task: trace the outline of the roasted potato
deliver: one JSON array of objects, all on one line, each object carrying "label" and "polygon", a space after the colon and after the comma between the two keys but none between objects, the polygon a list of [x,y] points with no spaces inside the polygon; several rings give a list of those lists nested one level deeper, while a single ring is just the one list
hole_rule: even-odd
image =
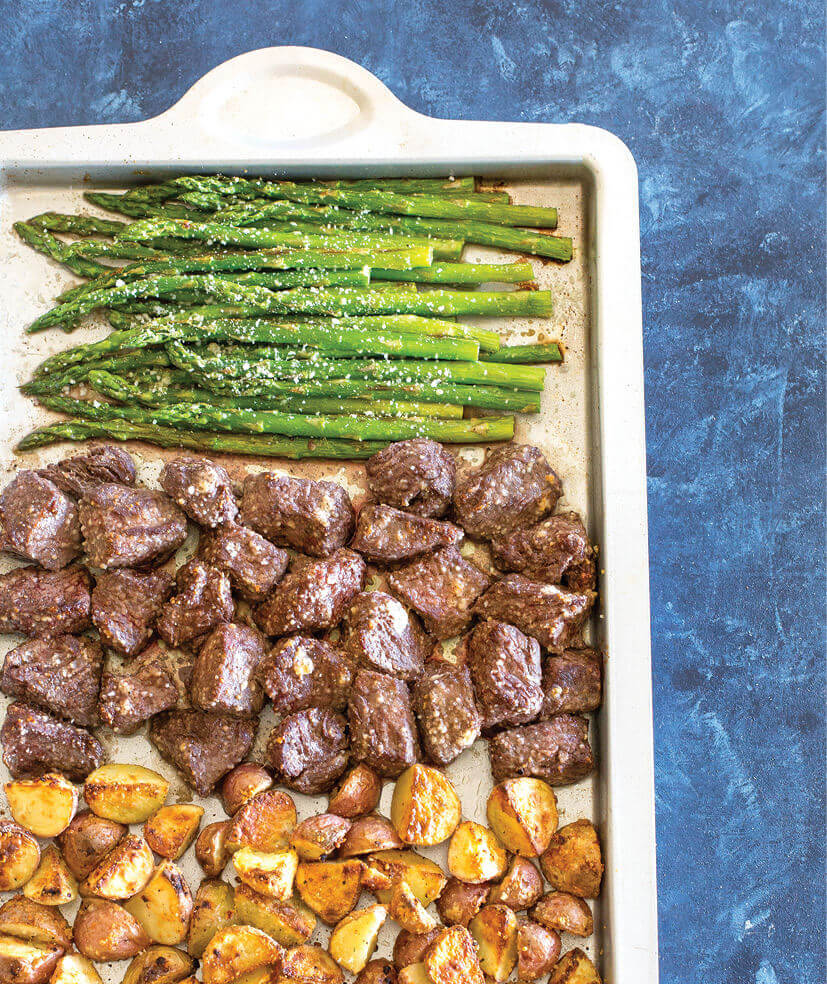
[{"label": "roasted potato", "polygon": [[374,904],[365,908],[352,912],[338,923],[331,934],[329,942],[329,952],[339,966],[355,974],[359,973],[365,966],[376,950],[379,933],[387,917],[387,910],[383,905]]},{"label": "roasted potato", "polygon": [[387,873],[370,864],[369,859],[363,863],[362,878],[362,887],[370,892],[377,893],[381,891],[387,892],[393,888],[394,879]]},{"label": "roasted potato", "polygon": [[548,848],[540,859],[544,875],[554,889],[585,898],[595,898],[599,895],[604,866],[597,832],[590,820],[582,819],[562,827],[552,838]]},{"label": "roasted potato", "polygon": [[409,845],[432,846],[443,842],[451,836],[461,819],[461,803],[456,791],[445,775],[436,768],[420,764],[416,764],[405,770],[399,777],[394,788],[391,806],[391,819],[400,838]]},{"label": "roasted potato", "polygon": [[207,879],[201,882],[196,894],[190,919],[187,938],[187,949],[190,955],[196,958],[200,958],[207,944],[218,931],[235,923],[236,918],[233,889],[226,883],[218,879]]},{"label": "roasted potato", "polygon": [[91,961],[79,953],[65,953],[59,960],[55,970],[50,980],[50,984],[103,984],[102,980]]},{"label": "roasted potato", "polygon": [[601,978],[592,962],[580,948],[574,948],[565,954],[553,969],[549,978],[548,984],[602,984]]},{"label": "roasted potato", "polygon": [[357,819],[353,822],[340,848],[339,855],[344,858],[364,855],[383,850],[394,849],[400,849],[405,846],[390,821],[378,815],[369,815]]},{"label": "roasted potato", "polygon": [[144,825],[144,838],[155,853],[170,860],[176,861],[185,853],[196,837],[204,811],[202,807],[192,804],[175,804],[162,807],[151,816]]},{"label": "roasted potato", "polygon": [[447,862],[450,873],[459,880],[475,884],[500,879],[505,875],[508,864],[508,855],[492,831],[475,822],[465,821],[458,826],[450,841]]},{"label": "roasted potato", "polygon": [[56,945],[36,944],[9,936],[0,936],[0,980],[5,984],[47,984],[63,952],[62,948]]},{"label": "roasted potato", "polygon": [[103,857],[126,835],[128,828],[123,824],[97,816],[89,810],[84,810],[76,815],[69,825],[57,839],[65,861],[71,872],[80,880],[84,880]]},{"label": "roasted potato", "polygon": [[61,774],[49,773],[39,778],[14,780],[5,784],[5,791],[13,818],[22,826],[38,837],[56,837],[69,825],[77,807],[78,795],[76,787]]},{"label": "roasted potato", "polygon": [[510,867],[503,880],[491,888],[488,901],[493,904],[503,904],[516,911],[526,910],[536,903],[542,894],[543,890],[543,880],[541,874],[532,862],[517,854],[512,860]]},{"label": "roasted potato", "polygon": [[490,883],[468,884],[455,878],[451,878],[437,900],[437,909],[441,918],[446,925],[461,925],[467,928],[469,922],[487,902],[491,888]]},{"label": "roasted potato", "polygon": [[226,845],[226,839],[229,829],[230,821],[220,821],[207,824],[198,836],[195,845],[195,857],[207,876],[213,878],[218,877],[223,871],[230,856],[230,852]]},{"label": "roasted potato", "polygon": [[233,855],[233,864],[240,879],[261,894],[283,901],[292,898],[294,882],[298,865],[298,854],[291,849],[269,852],[256,851],[245,846]]},{"label": "roasted potato", "polygon": [[437,921],[419,902],[411,887],[403,880],[399,880],[394,885],[388,905],[388,914],[400,927],[411,933],[423,934],[435,929],[438,925]]},{"label": "roasted potato", "polygon": [[56,945],[68,950],[72,945],[72,933],[71,926],[56,908],[42,905],[22,895],[16,895],[0,906],[0,935],[10,935],[40,945]]},{"label": "roasted potato", "polygon": [[226,842],[228,850],[233,853],[243,847],[248,847],[258,851],[271,852],[287,847],[297,822],[297,816],[295,804],[291,796],[282,790],[269,789],[254,796],[240,807],[230,822]]},{"label": "roasted potato", "polygon": [[36,838],[20,825],[11,820],[0,820],[0,891],[9,891],[19,888],[29,880],[37,869],[40,859],[40,849]]},{"label": "roasted potato", "polygon": [[479,960],[482,971],[496,982],[503,982],[507,980],[517,963],[518,950],[517,943],[518,920],[513,910],[503,905],[485,905],[469,924],[468,931],[477,943]]},{"label": "roasted potato", "polygon": [[327,813],[305,819],[294,830],[290,841],[291,845],[298,854],[301,860],[308,861],[319,860],[329,855],[342,844],[351,826],[351,821],[334,814]]},{"label": "roasted potato", "polygon": [[465,984],[485,984],[477,953],[476,945],[468,930],[460,926],[453,926],[442,931],[425,955],[424,964],[433,984],[456,984],[461,981]]},{"label": "roasted potato", "polygon": [[265,767],[259,764],[250,762],[245,762],[238,765],[229,772],[222,781],[220,795],[225,812],[231,817],[252,797],[273,787],[274,783],[273,777]]},{"label": "roasted potato", "polygon": [[413,934],[403,929],[398,933],[393,945],[393,959],[395,967],[400,970],[411,965],[421,963],[428,949],[440,933],[442,929],[435,929],[423,934]]},{"label": "roasted potato", "polygon": [[518,961],[518,980],[523,981],[533,981],[545,977],[555,965],[560,955],[561,945],[559,934],[535,922],[527,922],[519,927],[517,937]]},{"label": "roasted potato", "polygon": [[218,931],[208,943],[201,958],[201,965],[204,984],[232,984],[244,975],[261,967],[274,967],[277,974],[282,965],[284,951],[280,945],[264,933],[250,926],[230,926]]},{"label": "roasted potato", "polygon": [[181,943],[186,937],[193,904],[192,895],[183,874],[174,862],[165,859],[155,870],[145,887],[125,904],[124,908],[137,919],[154,942],[170,945]]},{"label": "roasted potato", "polygon": [[74,901],[78,896],[78,883],[66,865],[57,847],[51,843],[44,848],[39,865],[32,877],[22,889],[25,897],[37,903],[48,906],[58,906]]},{"label": "roasted potato", "polygon": [[368,962],[356,978],[355,984],[398,984],[397,973],[393,963],[385,959],[375,959]]},{"label": "roasted potato", "polygon": [[362,762],[349,770],[329,798],[328,812],[350,819],[371,813],[378,806],[382,789],[382,779],[373,770]]},{"label": "roasted potato", "polygon": [[[393,882],[404,879],[411,888],[421,904],[427,908],[440,894],[448,880],[441,868],[434,862],[411,851],[403,850],[386,850],[370,855],[367,860],[370,866],[389,876]],[[386,905],[390,898],[391,888],[384,890],[377,890],[377,899]]]},{"label": "roasted potato", "polygon": [[241,883],[235,887],[234,900],[235,920],[240,924],[251,925],[265,932],[283,946],[288,947],[303,944],[311,937],[316,926],[316,916],[300,899],[294,898],[283,901],[262,895],[255,891],[248,885]]},{"label": "roasted potato", "polygon": [[277,984],[343,984],[344,978],[342,972],[331,956],[318,946],[310,945],[301,945],[285,952],[282,975]]},{"label": "roasted potato", "polygon": [[196,964],[194,959],[183,951],[169,946],[155,945],[148,948],[132,960],[122,980],[122,984],[176,984],[193,974]]},{"label": "roasted potato", "polygon": [[551,786],[539,779],[528,777],[519,777],[506,780],[496,785],[489,796],[487,807],[487,817],[489,824],[505,847],[513,853],[528,857],[539,857],[548,846],[551,838],[557,828],[558,816],[555,794]]},{"label": "roasted potato", "polygon": [[544,927],[561,932],[567,932],[584,937],[590,936],[594,930],[593,915],[587,903],[581,898],[569,893],[556,891],[547,894],[538,901],[531,916]]},{"label": "roasted potato", "polygon": [[146,841],[138,835],[128,834],[98,863],[80,886],[80,893],[85,896],[95,896],[115,900],[123,900],[131,897],[143,889],[152,875],[155,864],[152,851]]},{"label": "roasted potato", "polygon": [[434,984],[428,972],[427,968],[424,962],[408,965],[399,972],[397,980],[397,984]]},{"label": "roasted potato", "polygon": [[296,888],[300,897],[322,920],[330,925],[335,925],[355,908],[361,891],[362,863],[355,859],[314,862],[302,862],[298,865],[295,881]]},{"label": "roasted potato", "polygon": [[86,899],[82,903],[75,918],[73,930],[75,945],[82,954],[92,960],[104,962],[131,958],[149,946],[151,941],[138,920],[117,903],[101,899]]},{"label": "roasted potato", "polygon": [[97,816],[127,824],[142,823],[162,806],[168,793],[169,782],[157,773],[141,766],[116,763],[109,763],[98,768],[87,777],[84,784],[84,797],[88,806]]}]

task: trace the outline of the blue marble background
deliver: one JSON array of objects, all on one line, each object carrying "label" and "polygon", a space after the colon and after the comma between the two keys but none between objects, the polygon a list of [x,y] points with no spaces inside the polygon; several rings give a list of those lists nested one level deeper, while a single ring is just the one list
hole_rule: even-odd
[{"label": "blue marble background", "polygon": [[818,984],[824,977],[824,333],[824,10],[818,0],[686,0],[638,2],[581,0],[505,0],[496,4],[463,0],[303,0],[299,2],[164,0],[5,0],[0,35],[0,127],[9,128],[138,120],[161,112],[212,66],[247,49],[294,42],[328,48],[362,63],[419,111],[444,117],[590,123],[615,131],[631,148],[640,167],[654,662],[661,979],[670,984]]}]

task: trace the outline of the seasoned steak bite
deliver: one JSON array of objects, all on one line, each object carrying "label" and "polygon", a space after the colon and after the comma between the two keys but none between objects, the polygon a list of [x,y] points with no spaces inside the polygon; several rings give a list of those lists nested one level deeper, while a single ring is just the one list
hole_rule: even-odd
[{"label": "seasoned steak bite", "polygon": [[390,444],[367,460],[366,469],[369,489],[377,501],[421,516],[438,517],[447,511],[455,487],[456,465],[451,454],[436,441],[418,438]]},{"label": "seasoned steak bite", "polygon": [[473,629],[466,641],[467,665],[473,681],[474,689],[481,711],[483,728],[504,727],[525,724],[535,719],[540,711],[544,695],[541,683],[541,669],[540,646],[536,640],[526,635],[514,626],[499,621],[485,620]]},{"label": "seasoned steak bite", "polygon": [[162,570],[147,573],[126,569],[105,572],[98,578],[91,597],[91,617],[104,645],[124,655],[134,656],[145,647],[152,637],[157,619],[163,605],[171,596],[175,586],[175,580],[171,574]]},{"label": "seasoned steak bite", "polygon": [[327,556],[345,545],[353,534],[355,515],[349,496],[343,487],[335,483],[308,480],[269,472],[246,476],[243,486],[241,508],[241,521],[277,545],[291,547],[311,556]]},{"label": "seasoned steak bite", "polygon": [[492,539],[491,550],[493,562],[502,570],[519,572],[532,580],[550,583],[563,583],[573,591],[594,590],[596,580],[595,553],[579,515],[574,512],[556,514],[529,528],[515,530]]},{"label": "seasoned steak bite", "polygon": [[185,515],[165,493],[113,484],[103,484],[85,494],[79,503],[80,518],[86,552],[91,565],[104,569],[137,566],[164,561],[183,543],[187,532]]},{"label": "seasoned steak bite", "polygon": [[169,711],[154,717],[150,724],[149,737],[162,756],[176,767],[201,796],[209,795],[223,776],[246,757],[254,743],[257,721],[198,711]]},{"label": "seasoned steak bite", "polygon": [[420,676],[431,645],[418,620],[398,601],[383,591],[365,591],[355,596],[345,614],[342,629],[342,647],[358,666],[395,676],[405,680],[412,680]]},{"label": "seasoned steak bite", "polygon": [[99,709],[101,718],[116,734],[130,735],[155,714],[175,708],[179,699],[179,690],[172,675],[157,656],[156,651],[160,649],[160,644],[156,643],[126,665],[118,665],[117,661],[110,659],[102,678]]},{"label": "seasoned steak bite", "polygon": [[424,558],[413,562],[389,575],[388,581],[391,591],[417,612],[422,618],[427,630],[438,639],[445,639],[461,633],[471,622],[473,605],[479,596],[488,589],[491,582],[489,576],[465,559],[456,547],[446,547]]},{"label": "seasoned steak bite", "polygon": [[581,593],[569,592],[556,585],[534,582],[519,574],[512,574],[495,583],[476,604],[474,612],[483,617],[507,620],[527,634],[537,639],[544,648],[556,653],[562,652],[579,641],[581,628],[586,619],[595,599],[594,592]]},{"label": "seasoned steak bite", "polygon": [[548,656],[543,664],[542,684],[544,697],[540,715],[541,720],[563,713],[577,714],[593,711],[599,707],[602,699],[602,659],[600,653],[590,648],[569,649],[559,655]]},{"label": "seasoned steak bite", "polygon": [[0,548],[24,559],[38,563],[47,570],[60,570],[80,554],[80,526],[75,502],[50,481],[33,471],[20,471],[0,495]]},{"label": "seasoned steak bite", "polygon": [[356,675],[350,697],[348,710],[351,738],[351,750],[354,760],[364,762],[382,776],[397,777],[405,768],[420,760],[420,748],[408,688],[405,682],[387,675],[361,669]]},{"label": "seasoned steak bite", "polygon": [[367,574],[365,563],[359,555],[343,548],[327,559],[314,561],[297,571],[289,573],[254,611],[254,619],[265,635],[278,636],[326,630],[337,624],[352,599],[364,586]]},{"label": "seasoned steak bite", "polygon": [[31,703],[83,727],[92,726],[96,721],[96,711],[103,659],[101,647],[97,641],[71,635],[58,635],[32,639],[6,653],[0,683],[0,689],[9,696]]},{"label": "seasoned steak bite", "polygon": [[288,552],[276,546],[253,530],[236,524],[228,524],[217,530],[202,535],[199,541],[198,554],[207,563],[223,571],[229,576],[233,590],[247,601],[261,601],[282,578],[287,569],[289,558]]},{"label": "seasoned steak bite", "polygon": [[439,765],[446,765],[454,760],[479,737],[482,723],[468,668],[462,665],[455,666],[445,663],[434,662],[428,664],[414,686],[413,701],[424,751],[431,761]]},{"label": "seasoned steak bite", "polygon": [[234,608],[229,579],[226,574],[206,564],[198,558],[192,558],[177,571],[176,577],[178,592],[166,602],[157,621],[157,630],[162,639],[170,645],[176,647],[194,640],[222,622],[230,621],[233,617]]},{"label": "seasoned steak bite", "polygon": [[327,708],[314,707],[291,714],[283,718],[271,731],[267,745],[267,762],[273,769],[279,782],[288,788],[309,795],[315,795],[331,789],[347,767],[348,755],[347,723],[342,715]]},{"label": "seasoned steak bite", "polygon": [[238,513],[238,509],[229,475],[223,467],[207,459],[194,456],[184,455],[166,463],[160,474],[159,481],[162,488],[192,520],[202,526],[214,528],[233,521]]},{"label": "seasoned steak bite", "polygon": [[315,706],[341,710],[346,707],[353,676],[352,664],[342,651],[323,640],[299,636],[293,636],[281,640],[265,655],[258,668],[258,678],[272,702],[276,714],[289,714]]},{"label": "seasoned steak bite", "polygon": [[487,538],[535,523],[553,510],[562,492],[560,480],[551,468],[542,452],[534,446],[509,444],[490,450],[481,466],[464,466],[459,472],[453,500],[453,509],[456,520],[470,536]]},{"label": "seasoned steak bite", "polygon": [[563,785],[575,782],[589,774],[594,766],[593,754],[588,739],[588,721],[580,717],[564,714],[543,722],[515,728],[501,732],[489,741],[489,750],[492,772],[495,782],[518,776],[528,776],[542,779],[552,785]]},{"label": "seasoned steak bite", "polygon": [[239,623],[224,623],[216,626],[201,646],[194,666],[191,694],[193,706],[205,710],[241,717],[252,717],[262,709],[264,694],[256,678],[256,673],[265,651],[264,639],[256,629]]},{"label": "seasoned steak bite", "polygon": [[443,546],[457,545],[463,539],[463,531],[453,524],[404,512],[386,505],[366,504],[358,515],[355,535],[349,546],[359,552],[370,562],[381,564],[393,563],[409,559]]},{"label": "seasoned steak bite", "polygon": [[102,484],[134,485],[136,476],[135,466],[132,457],[124,450],[111,444],[96,447],[49,465],[39,470],[39,474],[51,481],[63,491],[79,499]]},{"label": "seasoned steak bite", "polygon": [[0,735],[4,762],[13,778],[37,776],[57,770],[73,781],[80,781],[105,761],[106,757],[103,747],[89,732],[24,703],[16,702],[8,706]]},{"label": "seasoned steak bite", "polygon": [[90,610],[90,576],[83,567],[74,566],[55,572],[48,572],[36,567],[22,567],[0,576],[0,632],[19,632],[29,636],[68,634],[79,633],[91,627]]}]

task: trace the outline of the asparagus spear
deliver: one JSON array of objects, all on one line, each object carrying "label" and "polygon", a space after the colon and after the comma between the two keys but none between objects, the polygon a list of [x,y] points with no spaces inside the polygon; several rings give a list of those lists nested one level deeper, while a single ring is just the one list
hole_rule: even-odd
[{"label": "asparagus spear", "polygon": [[93,216],[74,215],[49,211],[37,215],[27,220],[28,224],[38,229],[75,234],[82,236],[99,235],[114,236],[125,228],[126,223],[120,221],[101,218]]},{"label": "asparagus spear", "polygon": [[435,263],[428,267],[414,269],[406,271],[370,268],[370,281],[409,281],[429,283],[475,285],[486,283],[532,283],[534,279],[534,272],[530,262],[516,263],[488,264],[480,263]]},{"label": "asparagus spear", "polygon": [[563,351],[559,341],[544,343],[536,343],[521,345],[503,346],[494,352],[481,354],[479,359],[500,363],[517,363],[521,364],[563,362]]},{"label": "asparagus spear", "polygon": [[107,267],[90,260],[69,253],[67,245],[62,242],[45,230],[35,228],[25,222],[16,222],[13,227],[15,231],[24,242],[31,247],[68,267],[72,272],[84,277],[95,277],[107,271]]},{"label": "asparagus spear", "polygon": [[86,381],[91,370],[105,370],[116,374],[153,367],[165,368],[170,365],[168,357],[163,349],[146,349],[128,352],[109,358],[93,359],[82,364],[71,365],[47,375],[37,376],[20,386],[20,391],[27,395],[47,395],[61,392],[64,388]]}]

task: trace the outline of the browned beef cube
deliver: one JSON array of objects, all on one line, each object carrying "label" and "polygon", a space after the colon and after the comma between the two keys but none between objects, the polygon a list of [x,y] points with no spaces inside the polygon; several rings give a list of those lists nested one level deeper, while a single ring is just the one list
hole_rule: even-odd
[{"label": "browned beef cube", "polygon": [[483,728],[504,727],[525,724],[535,719],[540,711],[544,695],[541,683],[541,653],[539,643],[514,626],[499,621],[487,620],[474,627],[467,640],[467,664],[473,681],[474,689],[482,714]]},{"label": "browned beef cube", "polygon": [[38,563],[47,570],[58,570],[64,567],[81,553],[78,512],[74,501],[49,480],[32,471],[21,471],[0,495],[0,548],[24,559]]},{"label": "browned beef cube", "polygon": [[539,641],[542,646],[552,652],[562,652],[579,641],[581,628],[594,602],[594,592],[578,593],[566,591],[559,586],[534,582],[519,574],[512,574],[495,583],[477,603],[474,609],[475,613],[483,617],[506,620]]},{"label": "browned beef cube", "polygon": [[409,559],[443,546],[457,545],[463,539],[463,530],[451,523],[407,513],[386,505],[366,504],[359,513],[355,534],[350,546],[362,554],[368,561],[379,564],[393,563]]},{"label": "browned beef cube", "polygon": [[267,745],[267,759],[278,780],[288,788],[309,795],[315,795],[331,789],[348,765],[347,722],[342,715],[328,708],[313,707],[285,716],[271,731]]},{"label": "browned beef cube", "polygon": [[23,567],[0,576],[0,632],[19,632],[31,636],[79,633],[91,627],[90,610],[90,576],[83,567],[71,567],[55,572],[48,572],[36,567]]},{"label": "browned beef cube", "polygon": [[258,678],[272,702],[274,711],[279,714],[289,714],[315,706],[341,710],[346,707],[353,676],[352,664],[342,651],[323,640],[299,636],[294,636],[280,640],[259,664]]},{"label": "browned beef cube", "polygon": [[80,726],[92,726],[96,721],[96,711],[103,659],[101,647],[98,642],[87,638],[68,635],[58,635],[33,639],[8,652],[3,666],[0,688],[8,695],[39,706]]},{"label": "browned beef cube", "polygon": [[455,666],[445,663],[434,662],[428,664],[414,686],[413,702],[417,717],[423,748],[428,757],[437,764],[446,765],[454,760],[479,737],[481,728],[481,716],[476,702],[469,669],[463,665]]},{"label": "browned beef cube", "polygon": [[86,451],[40,469],[39,474],[50,480],[63,491],[78,498],[83,496],[104,484],[134,485],[136,474],[133,460],[127,451],[115,446],[105,445],[92,448]]},{"label": "browned beef cube", "polygon": [[276,544],[292,547],[311,556],[327,556],[345,545],[353,534],[355,515],[349,496],[343,487],[335,483],[308,480],[274,473],[262,473],[247,476],[243,485],[241,508],[241,521]]},{"label": "browned beef cube", "polygon": [[449,506],[454,490],[457,465],[450,453],[437,442],[427,439],[412,439],[391,444],[368,459],[366,465],[368,485],[376,501],[423,516],[436,517],[443,515]]},{"label": "browned beef cube", "polygon": [[195,654],[187,649],[168,648],[161,640],[155,640],[136,658],[144,665],[156,667],[172,679],[178,694],[177,708],[189,707],[189,693],[191,688],[195,659]]},{"label": "browned beef cube", "polygon": [[134,656],[145,647],[152,637],[157,619],[163,605],[171,596],[175,585],[174,576],[163,570],[146,573],[124,569],[104,573],[98,578],[91,597],[91,610],[92,620],[105,646],[127,656]]},{"label": "browned beef cube", "polygon": [[114,660],[110,660],[102,677],[99,709],[101,718],[115,733],[126,735],[134,733],[141,725],[155,714],[175,708],[179,700],[179,689],[171,673],[158,656],[160,644],[150,647],[128,664],[119,666]]},{"label": "browned beef cube", "polygon": [[224,623],[214,629],[200,648],[194,667],[191,695],[193,705],[199,709],[243,717],[255,716],[262,709],[264,693],[256,679],[256,672],[265,652],[264,639],[256,629],[237,623]]},{"label": "browned beef cube", "polygon": [[494,781],[499,782],[511,777],[528,776],[542,779],[552,785],[564,785],[577,781],[590,773],[594,765],[592,750],[588,740],[588,721],[580,717],[564,714],[543,722],[515,728],[499,733],[489,742],[489,753]]},{"label": "browned beef cube", "polygon": [[553,510],[562,492],[560,480],[551,468],[542,452],[534,446],[509,444],[490,450],[482,464],[477,467],[465,466],[459,473],[453,501],[454,513],[457,521],[470,536],[487,538],[535,523]]},{"label": "browned beef cube", "polygon": [[103,747],[89,732],[24,703],[16,702],[9,705],[0,734],[4,762],[14,778],[42,775],[47,772],[58,771],[74,781],[80,781],[105,761],[106,757]]},{"label": "browned beef cube", "polygon": [[550,656],[544,662],[542,680],[544,697],[540,715],[541,719],[564,713],[578,714],[595,710],[600,706],[602,695],[602,659],[600,653],[591,648],[569,649],[560,655]]},{"label": "browned beef cube", "polygon": [[243,526],[231,524],[213,532],[203,534],[199,542],[199,554],[205,562],[223,571],[229,576],[233,590],[249,601],[261,601],[283,577],[287,569],[289,558],[287,551],[274,545],[253,530]]},{"label": "browned beef cube", "polygon": [[494,563],[502,570],[519,572],[533,580],[550,583],[564,583],[573,591],[593,590],[596,582],[595,553],[579,515],[573,511],[552,516],[532,527],[515,530],[492,539],[491,550]]},{"label": "browned beef cube", "polygon": [[365,591],[355,597],[345,615],[342,630],[342,646],[358,666],[410,680],[417,678],[421,672],[432,645],[416,618],[401,603],[386,593],[379,591]]},{"label": "browned beef cube", "polygon": [[428,631],[439,639],[449,638],[462,632],[471,622],[473,604],[491,583],[489,576],[465,559],[455,547],[446,547],[389,575],[388,582],[392,591],[421,616]]},{"label": "browned beef cube", "polygon": [[209,795],[223,776],[246,757],[254,743],[257,721],[200,711],[169,711],[154,717],[150,724],[149,737],[164,758],[172,763],[201,796]]},{"label": "browned beef cube", "polygon": [[103,484],[86,494],[80,501],[80,519],[84,537],[84,546],[90,562],[93,566],[105,569],[159,563],[168,558],[184,541],[187,531],[185,515],[165,493],[113,484]]},{"label": "browned beef cube", "polygon": [[403,681],[387,675],[361,669],[356,675],[350,697],[348,708],[352,755],[355,760],[364,762],[382,776],[397,777],[405,768],[420,760],[419,741],[407,684]]},{"label": "browned beef cube", "polygon": [[176,575],[178,591],[163,607],[157,621],[157,632],[170,645],[176,647],[195,639],[222,622],[230,621],[235,613],[229,579],[223,572],[204,563],[199,558],[193,558],[179,569]]},{"label": "browned beef cube", "polygon": [[238,511],[230,477],[223,467],[205,458],[185,455],[166,463],[159,477],[160,485],[194,522],[209,528],[215,528],[234,520]]},{"label": "browned beef cube", "polygon": [[266,600],[253,612],[256,623],[266,635],[277,636],[326,630],[337,624],[354,596],[364,587],[367,573],[365,563],[359,555],[343,548],[329,558],[312,562],[299,570],[288,574],[276,587]]}]

